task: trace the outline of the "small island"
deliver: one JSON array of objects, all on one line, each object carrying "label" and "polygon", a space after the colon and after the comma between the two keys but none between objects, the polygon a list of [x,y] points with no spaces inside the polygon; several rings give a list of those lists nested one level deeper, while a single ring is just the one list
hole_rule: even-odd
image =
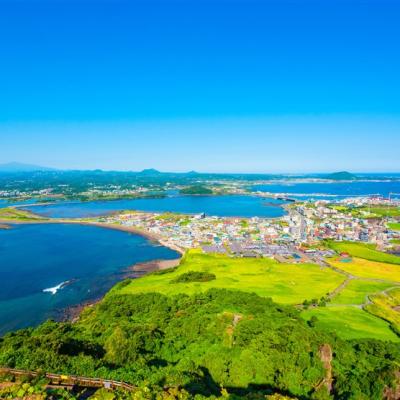
[{"label": "small island", "polygon": [[193,185],[184,188],[180,190],[180,194],[191,195],[212,195],[213,193],[213,191],[209,188],[202,185]]}]

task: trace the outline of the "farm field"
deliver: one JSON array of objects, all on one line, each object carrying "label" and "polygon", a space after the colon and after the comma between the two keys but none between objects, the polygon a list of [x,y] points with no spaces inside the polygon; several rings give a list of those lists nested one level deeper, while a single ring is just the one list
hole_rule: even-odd
[{"label": "farm field", "polygon": [[[254,293],[263,297],[270,297],[275,302],[285,304],[301,304],[304,300],[319,299],[340,286],[347,277],[331,269],[312,264],[282,264],[270,259],[232,258],[227,256],[204,254],[198,250],[191,250],[184,256],[179,266],[173,269],[158,271],[138,279],[122,282],[112,289],[108,296],[157,292],[170,296],[178,294],[193,294],[206,291],[212,288],[234,289]],[[373,338],[392,341],[400,341],[390,325],[391,320],[383,318],[382,313],[366,311],[360,307],[367,301],[367,296],[379,293],[400,283],[400,266],[386,263],[367,260],[360,258],[353,258],[352,262],[345,263],[334,259],[329,260],[330,264],[357,277],[349,282],[325,307],[310,308],[301,312],[302,319],[309,320],[313,315],[318,318],[316,326],[324,331],[334,332],[343,339]]]},{"label": "farm field", "polygon": [[317,317],[316,327],[330,332],[334,332],[343,339],[350,339],[373,338],[387,341],[400,342],[400,338],[391,330],[389,324],[381,319],[377,318],[361,309],[353,306],[330,306],[328,307],[310,309],[302,312],[302,316],[305,320],[309,320],[313,316]]},{"label": "farm field", "polygon": [[346,242],[339,242],[327,241],[327,245],[334,250],[340,253],[343,252],[347,253],[354,257],[362,258],[367,260],[380,262],[384,263],[399,264],[400,266],[400,257],[394,255],[381,252],[375,249],[373,245],[364,244],[360,243]]},{"label": "farm field", "polygon": [[384,290],[393,286],[391,283],[384,283],[358,279],[354,279],[336,296],[332,299],[331,304],[351,304],[360,305],[366,303],[366,297],[374,293],[380,292]]},{"label": "farm field", "polygon": [[368,218],[375,217],[396,217],[400,216],[400,208],[395,206],[386,206],[383,205],[379,206],[374,206],[370,207],[366,206],[360,207],[353,209],[353,215],[358,217],[362,217],[362,212],[363,212],[367,213],[368,217]]},{"label": "farm field", "polygon": [[389,229],[393,230],[400,231],[400,223],[388,223],[387,225]]},{"label": "farm field", "polygon": [[400,333],[400,309],[399,311],[400,303],[400,287],[393,289],[389,290],[384,293],[377,294],[371,297],[372,304],[366,305],[366,310],[372,314],[377,316],[391,323],[394,329],[395,330]]},{"label": "farm field", "polygon": [[400,266],[392,264],[381,262],[372,261],[360,258],[353,258],[351,262],[342,262],[337,259],[329,259],[328,262],[333,266],[361,278],[374,279],[396,283],[400,283]]},{"label": "farm field", "polygon": [[[189,251],[176,270],[167,270],[162,273],[154,273],[132,281],[126,285],[117,285],[110,294],[132,294],[152,292],[158,292],[169,295],[181,293],[190,294],[205,291],[211,288],[219,288],[236,289],[255,293],[264,297],[271,297],[275,302],[287,304],[298,304],[307,299],[321,298],[341,284],[345,280],[344,276],[329,269],[311,264],[281,264],[269,259],[257,259],[235,258],[219,255],[208,255],[195,251]],[[215,279],[207,282],[184,282],[170,283],[182,274],[190,271],[200,271],[206,273],[211,273],[215,275]]]}]

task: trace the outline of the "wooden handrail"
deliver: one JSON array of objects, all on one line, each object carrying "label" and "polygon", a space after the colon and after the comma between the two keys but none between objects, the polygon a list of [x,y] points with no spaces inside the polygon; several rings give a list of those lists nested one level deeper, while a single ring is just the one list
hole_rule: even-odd
[{"label": "wooden handrail", "polygon": [[[136,389],[136,386],[129,384],[125,382],[105,379],[101,378],[92,378],[72,375],[49,373],[45,373],[44,376],[52,382],[56,381],[56,384],[61,386],[74,385],[82,387],[100,388],[102,387],[112,389],[121,388],[128,391],[132,391]],[[40,373],[36,371],[31,371],[18,369],[6,368],[0,367],[0,374],[10,374],[16,376],[27,376],[36,377],[40,375]]]}]

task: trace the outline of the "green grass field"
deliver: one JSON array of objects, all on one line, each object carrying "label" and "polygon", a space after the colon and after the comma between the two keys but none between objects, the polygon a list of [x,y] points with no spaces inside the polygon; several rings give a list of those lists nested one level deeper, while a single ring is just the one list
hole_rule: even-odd
[{"label": "green grass field", "polygon": [[400,265],[400,257],[394,255],[381,252],[375,249],[373,245],[359,243],[347,242],[340,242],[326,241],[327,245],[334,250],[340,253],[343,252],[347,253],[354,257],[362,258],[367,260]]},{"label": "green grass field", "polygon": [[316,316],[318,320],[316,326],[322,329],[330,332],[334,332],[343,339],[373,338],[387,341],[400,342],[400,338],[391,330],[389,324],[381,319],[375,317],[359,308],[350,306],[329,306],[329,307],[310,309],[302,312],[302,316],[305,320],[309,320],[312,316]]},{"label": "green grass field", "polygon": [[[400,208],[395,206],[374,206],[370,207],[366,206],[363,206],[352,209],[352,213],[355,217],[364,218],[368,218],[391,217],[396,217],[400,216]],[[366,213],[365,215],[362,213]]]},{"label": "green grass field", "polygon": [[389,229],[393,230],[400,231],[400,223],[388,223],[387,225]]},{"label": "green grass field", "polygon": [[368,295],[382,291],[392,286],[392,284],[388,283],[375,282],[371,281],[363,280],[352,280],[340,293],[331,300],[331,304],[355,304],[359,305],[364,304]]},{"label": "green grass field", "polygon": [[43,218],[32,213],[28,211],[22,210],[15,208],[0,208],[0,220],[3,221],[19,221],[26,222],[43,219]]},{"label": "green grass field", "polygon": [[329,259],[328,262],[333,266],[361,278],[372,279],[376,279],[383,280],[388,282],[392,282],[395,284],[400,282],[400,266],[386,263],[382,262],[378,262],[367,260],[360,258],[353,258],[351,262],[342,262],[337,259]]},{"label": "green grass field", "polygon": [[382,293],[371,296],[372,303],[366,307],[366,310],[372,314],[384,319],[394,325],[395,329],[400,333],[400,287],[387,291],[386,293]]},{"label": "green grass field", "polygon": [[[208,255],[195,251],[190,251],[184,258],[180,265],[176,270],[162,274],[151,274],[139,279],[133,280],[126,286],[118,285],[110,292],[122,294],[154,292],[158,292],[169,295],[181,293],[190,294],[214,288],[221,288],[236,289],[255,293],[264,297],[270,297],[278,303],[293,304],[300,304],[306,299],[321,298],[341,284],[345,277],[327,268],[311,264],[281,264],[269,259],[232,258],[220,255]],[[189,271],[202,271],[214,274],[217,279],[207,282],[171,283],[176,277]]]},{"label": "green grass field", "polygon": [[[345,280],[344,276],[330,269],[311,264],[282,264],[270,259],[234,258],[222,255],[209,255],[193,249],[186,254],[177,268],[153,273],[141,278],[120,283],[111,290],[110,295],[121,295],[157,292],[167,295],[184,294],[192,294],[205,291],[211,288],[225,288],[253,292],[263,297],[271,297],[276,303],[291,304],[301,304],[304,300],[319,299],[336,288]],[[318,319],[317,325],[324,330],[336,332],[342,339],[365,338],[373,338],[394,341],[400,341],[399,337],[391,330],[388,322],[384,321],[378,313],[373,314],[355,306],[365,303],[367,295],[380,292],[400,282],[400,266],[357,258],[349,263],[342,263],[337,260],[328,260],[331,264],[362,278],[353,280],[335,297],[327,307],[312,308],[302,312],[303,318],[308,319],[315,315]],[[202,274],[187,274],[189,272],[198,272],[216,275],[214,279],[204,282],[188,280],[192,276],[197,276]],[[371,278],[386,280],[388,282],[372,282]],[[188,279],[176,279],[184,274]],[[363,251],[376,250],[362,247]]]}]

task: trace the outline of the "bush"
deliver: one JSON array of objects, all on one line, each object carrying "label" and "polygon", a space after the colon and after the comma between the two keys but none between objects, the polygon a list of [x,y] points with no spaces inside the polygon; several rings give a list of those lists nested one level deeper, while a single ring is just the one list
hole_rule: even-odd
[{"label": "bush", "polygon": [[200,282],[206,282],[211,281],[216,279],[216,277],[214,274],[205,272],[197,271],[190,271],[188,272],[180,275],[171,281],[171,283],[179,283]]}]

